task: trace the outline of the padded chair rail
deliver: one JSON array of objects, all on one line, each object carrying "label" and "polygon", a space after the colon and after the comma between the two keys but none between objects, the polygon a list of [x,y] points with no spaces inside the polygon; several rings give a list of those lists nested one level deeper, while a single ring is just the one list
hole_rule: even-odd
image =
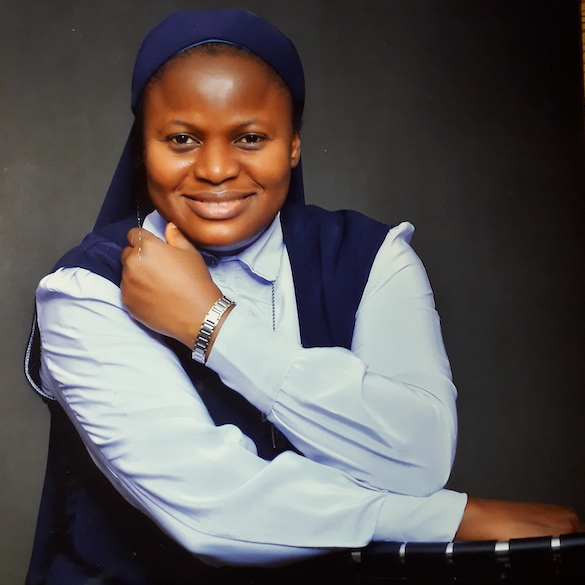
[{"label": "padded chair rail", "polygon": [[554,537],[515,539],[507,541],[481,541],[438,543],[373,543],[362,549],[351,552],[356,572],[358,585],[452,585],[487,585],[491,583],[526,585],[548,584],[553,585],[585,585],[585,532]]}]

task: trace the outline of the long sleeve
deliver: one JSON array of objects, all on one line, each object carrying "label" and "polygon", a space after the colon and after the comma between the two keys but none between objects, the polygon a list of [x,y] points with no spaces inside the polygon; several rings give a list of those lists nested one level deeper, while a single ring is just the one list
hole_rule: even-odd
[{"label": "long sleeve", "polygon": [[[339,469],[374,487],[411,495],[429,495],[443,487],[450,473],[456,442],[456,394],[442,340],[439,319],[434,307],[433,295],[422,264],[408,243],[413,230],[410,224],[404,223],[390,231],[375,260],[357,315],[351,352],[341,348],[301,348],[298,342],[273,332],[245,307],[238,306],[226,321],[215,343],[208,364],[219,373],[226,384],[236,389],[263,412],[307,458]],[[254,330],[253,343],[241,343],[250,336]]]},{"label": "long sleeve", "polygon": [[425,498],[394,494],[368,486],[339,469],[287,452],[269,463],[257,457],[253,443],[232,425],[216,427],[174,354],[153,333],[136,323],[123,308],[118,287],[82,269],[65,269],[46,277],[38,288],[37,303],[43,350],[42,376],[44,389],[62,403],[79,431],[97,465],[128,500],[154,519],[166,532],[198,556],[213,564],[277,564],[307,557],[330,549],[362,546],[371,540],[446,540],[452,537],[460,520],[466,497],[444,490]]}]

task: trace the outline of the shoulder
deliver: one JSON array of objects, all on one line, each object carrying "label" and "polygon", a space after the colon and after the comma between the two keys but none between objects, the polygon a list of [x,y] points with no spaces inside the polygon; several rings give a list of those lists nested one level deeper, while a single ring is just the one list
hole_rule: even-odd
[{"label": "shoulder", "polygon": [[[126,234],[134,224],[134,217],[88,234],[80,244],[66,253],[54,266],[50,275],[44,278],[37,289],[37,306],[39,310],[46,306],[49,297],[65,299],[77,297],[86,301],[90,298],[98,299],[102,307],[104,305],[103,300],[108,298],[112,307],[121,306],[121,302],[118,288],[121,278],[121,265],[120,256],[125,244]],[[38,314],[35,314],[28,344],[26,349],[24,369],[28,381],[32,388],[45,399],[52,399],[42,388],[40,371],[41,363],[41,342],[38,321]]]},{"label": "shoulder", "polygon": [[415,230],[413,225],[408,222],[402,222],[389,231],[374,260],[364,292],[362,299],[362,305],[381,292],[391,295],[393,299],[432,296],[432,291],[424,265],[409,243]]},{"label": "shoulder", "polygon": [[388,234],[389,226],[368,217],[358,212],[350,210],[331,211],[312,205],[303,206],[293,205],[286,205],[281,212],[284,239],[289,251],[303,250],[303,254],[318,253],[324,261],[327,257],[337,266],[340,257],[344,257],[355,269],[355,264],[370,264]]},{"label": "shoulder", "polygon": [[390,266],[393,272],[397,273],[406,268],[414,266],[424,269],[422,262],[410,244],[412,238],[415,231],[414,227],[410,222],[404,221],[391,228],[379,249],[375,258],[372,271],[385,267],[386,272]]},{"label": "shoulder", "polygon": [[53,272],[60,268],[83,268],[108,280],[118,286],[121,279],[121,253],[126,245],[126,234],[135,224],[135,218],[129,218],[88,234],[80,244],[63,255],[53,268]]},{"label": "shoulder", "polygon": [[285,206],[282,211],[283,222],[290,227],[307,233],[313,231],[326,236],[333,241],[340,241],[345,238],[352,237],[366,237],[369,234],[382,242],[390,227],[359,212],[351,210],[342,210],[330,211],[314,205],[301,206],[292,204]]}]

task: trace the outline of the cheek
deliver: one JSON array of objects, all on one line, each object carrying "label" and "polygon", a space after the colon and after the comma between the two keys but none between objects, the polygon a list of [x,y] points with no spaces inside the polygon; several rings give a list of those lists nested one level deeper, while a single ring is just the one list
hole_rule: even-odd
[{"label": "cheek", "polygon": [[263,182],[265,187],[275,191],[279,191],[283,190],[286,194],[290,180],[291,166],[290,153],[283,149],[262,160],[258,160],[255,166],[255,175],[259,178],[259,182]]},{"label": "cheek", "polygon": [[167,191],[172,190],[179,186],[182,180],[188,172],[190,161],[170,156],[161,149],[153,148],[147,148],[144,155],[147,183],[149,190],[160,191]]}]

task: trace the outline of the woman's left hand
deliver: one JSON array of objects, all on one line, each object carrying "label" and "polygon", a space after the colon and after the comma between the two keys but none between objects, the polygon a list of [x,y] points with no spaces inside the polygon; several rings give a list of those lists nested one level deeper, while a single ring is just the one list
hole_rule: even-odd
[{"label": "woman's left hand", "polygon": [[543,504],[484,499],[470,497],[464,512],[463,518],[454,540],[506,540],[520,538],[551,536],[558,536],[564,534],[581,532],[585,530],[585,526],[573,509],[562,506]]},{"label": "woman's left hand", "polygon": [[130,230],[127,237],[130,245],[123,250],[121,258],[123,267],[121,284],[122,298],[131,315],[153,330],[176,339],[192,348],[204,318],[211,307],[223,294],[211,279],[208,269],[200,253],[183,235],[174,224],[169,223],[165,232],[167,244],[145,229],[136,227]]}]

